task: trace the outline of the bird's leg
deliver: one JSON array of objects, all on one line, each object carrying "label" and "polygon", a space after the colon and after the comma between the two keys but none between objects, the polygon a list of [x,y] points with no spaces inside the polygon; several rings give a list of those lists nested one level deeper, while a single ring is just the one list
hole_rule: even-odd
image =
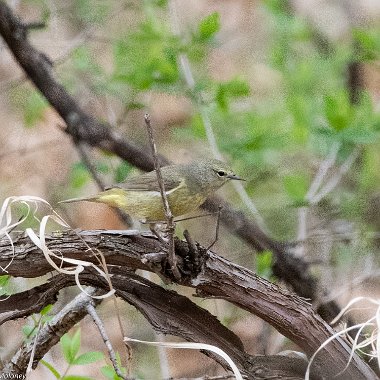
[{"label": "bird's leg", "polygon": [[207,248],[207,250],[209,250],[214,246],[218,239],[219,234],[220,218],[222,207],[223,206],[218,206],[217,219],[215,234],[215,237],[213,241]]}]

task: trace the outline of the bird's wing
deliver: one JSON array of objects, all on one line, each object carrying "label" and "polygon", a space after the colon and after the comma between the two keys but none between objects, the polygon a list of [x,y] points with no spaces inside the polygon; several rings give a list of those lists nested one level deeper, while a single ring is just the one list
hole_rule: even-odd
[{"label": "bird's wing", "polygon": [[[159,192],[160,190],[155,171],[149,173],[143,174],[135,177],[129,178],[124,182],[117,184],[109,188],[119,188],[127,190],[144,191],[155,191]],[[181,179],[175,179],[167,178],[166,179],[164,175],[164,186],[166,192],[172,190],[177,187],[181,184]]]}]

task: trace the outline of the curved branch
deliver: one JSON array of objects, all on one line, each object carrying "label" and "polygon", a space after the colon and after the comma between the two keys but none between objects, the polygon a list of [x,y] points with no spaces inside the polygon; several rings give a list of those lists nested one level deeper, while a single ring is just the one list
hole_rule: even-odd
[{"label": "curved branch", "polygon": [[[111,268],[111,272],[113,285],[116,291],[116,295],[133,305],[146,317],[155,330],[161,333],[179,336],[189,341],[206,343],[214,345],[228,353],[248,379],[264,379],[271,378],[275,375],[283,378],[302,379],[306,369],[306,364],[303,360],[278,356],[251,356],[244,352],[244,348],[239,338],[223,325],[212,315],[192,302],[187,298],[157,285],[122,268]],[[33,289],[12,296],[5,302],[10,310],[14,307],[16,301],[16,306],[28,313],[38,311],[29,307],[30,302],[24,301],[28,298],[37,303],[40,309],[48,304],[47,297],[39,297],[37,292],[57,295],[61,289],[75,284],[74,278],[59,274],[46,283]],[[55,320],[45,327],[38,335],[37,349],[34,358],[34,369],[44,355],[57,341],[55,332],[52,337],[48,338],[50,330],[60,331],[59,336],[63,335],[72,325],[61,331]],[[24,373],[31,354],[33,342],[21,348],[18,352],[4,367],[7,373]],[[72,309],[76,310],[76,314],[82,318],[86,315],[82,311],[92,300],[84,295],[80,295],[59,314],[62,322],[67,320],[65,313]],[[95,271],[86,271],[81,277],[82,281],[88,285],[94,286],[108,291],[108,284],[103,278],[96,276]],[[218,362],[227,369],[226,363],[219,356],[208,355]],[[85,302],[79,302],[78,298],[88,300]],[[314,379],[319,378],[314,374]],[[80,305],[80,309],[75,305]]]},{"label": "curved branch", "polygon": [[[205,253],[203,264],[198,274],[184,275],[178,283],[195,289],[202,296],[224,299],[258,316],[269,323],[304,350],[309,355],[315,352],[322,343],[332,335],[333,331],[312,309],[311,305],[301,298],[259,277],[247,269],[234,264],[212,252],[199,247],[199,250]],[[58,237],[46,237],[47,245],[57,253],[58,248],[63,256],[96,262],[93,252],[88,247],[102,252],[108,265],[122,266],[126,270],[144,269],[158,272],[163,277],[169,278],[162,260],[166,248],[152,235],[134,235],[129,231],[84,231],[80,233],[64,232]],[[46,273],[52,269],[45,261],[43,254],[25,237],[20,236],[14,240],[16,256],[8,269],[11,275],[18,276],[35,277]],[[350,347],[341,339],[337,339],[327,346],[316,358],[315,367],[320,375],[331,378],[344,369],[350,355]],[[376,377],[368,366],[355,354],[353,359],[347,370],[338,379],[375,379]],[[12,250],[7,241],[0,241],[0,265],[4,266],[12,255]],[[178,260],[179,265],[184,265],[189,254],[187,243],[176,240],[176,252],[182,260]],[[187,268],[181,267],[185,274]]]}]

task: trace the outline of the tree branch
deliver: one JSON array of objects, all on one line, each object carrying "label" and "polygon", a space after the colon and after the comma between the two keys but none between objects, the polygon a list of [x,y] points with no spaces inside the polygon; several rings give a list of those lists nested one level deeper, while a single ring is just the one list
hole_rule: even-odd
[{"label": "tree branch", "polygon": [[[192,302],[187,298],[157,285],[122,268],[114,267],[110,269],[113,284],[117,295],[137,308],[152,325],[155,330],[161,333],[179,336],[189,341],[206,343],[218,346],[228,353],[249,379],[267,379],[275,375],[283,378],[302,379],[306,369],[306,362],[300,359],[277,356],[251,356],[244,352],[244,348],[239,338],[222,324],[212,315]],[[13,309],[17,301],[17,308],[26,310],[29,303],[25,299],[30,298],[42,308],[47,305],[40,303],[39,293],[49,293],[54,292],[56,296],[61,289],[75,284],[73,277],[60,274],[55,276],[48,282],[35,288],[12,296],[5,302],[6,307],[2,306],[2,310]],[[96,275],[94,270],[83,272],[81,279],[83,283],[108,291],[108,284],[104,279]],[[23,371],[28,358],[17,359],[19,374]],[[207,354],[226,368],[226,363],[217,356]],[[42,350],[46,353],[56,342],[51,339],[50,344],[44,346]],[[34,368],[43,353],[40,351],[34,363]],[[28,350],[22,350],[19,355],[25,354],[29,357]],[[317,375],[313,374],[312,379],[318,379]],[[7,364],[7,370],[12,370]],[[88,304],[84,306],[88,309]]]},{"label": "tree branch", "polygon": [[[74,300],[69,303],[46,324],[39,332],[36,338],[37,340],[36,345],[34,340],[28,343],[24,344],[8,362],[4,364],[1,373],[11,376],[11,374],[25,374],[32,352],[34,346],[36,347],[33,359],[33,368],[35,368],[44,355],[49,351],[51,347],[58,343],[59,339],[77,323],[87,315],[87,311],[86,307],[88,303],[95,305],[99,304],[100,301],[92,298],[81,292]],[[96,289],[88,290],[89,294],[97,294]]]},{"label": "tree branch", "polygon": [[[194,288],[199,296],[224,299],[258,316],[269,323],[304,350],[307,355],[313,354],[323,342],[331,336],[333,331],[312,309],[306,301],[257,276],[250,271],[226,260],[211,251],[205,252],[203,247],[198,248],[205,253],[203,265],[199,273],[188,276],[182,276],[178,284]],[[56,252],[58,248],[63,256],[96,262],[88,246],[102,252],[108,265],[120,266],[122,271],[140,269],[159,271],[162,277],[168,276],[159,261],[154,263],[147,260],[148,255],[158,255],[166,249],[153,235],[134,235],[129,231],[109,231],[84,231],[80,233],[64,232],[58,237],[46,237],[48,248]],[[46,262],[42,253],[27,238],[20,236],[14,239],[15,255],[12,263],[8,268],[10,274],[16,276],[36,277],[47,273],[51,268]],[[320,375],[331,378],[345,368],[350,356],[350,349],[342,339],[337,339],[324,348],[316,358],[315,367]],[[353,359],[344,374],[335,378],[339,379],[375,379],[376,377],[363,361],[355,354]],[[169,303],[168,293],[162,298],[154,294],[151,287],[147,292],[141,293],[135,288],[129,291],[138,296],[137,305],[142,302],[161,302],[166,319],[175,312],[169,308],[174,304],[173,298]],[[7,241],[0,241],[0,265],[5,266],[12,255],[12,249]],[[185,265],[188,253],[188,243],[176,240],[176,252],[179,257],[178,265]],[[124,281],[119,284],[113,275],[112,282],[119,296],[121,287],[128,287],[131,281]],[[164,319],[160,318],[154,325],[162,329]],[[108,284],[104,279],[97,277],[97,286],[101,280],[108,288]],[[156,311],[147,318],[158,318]],[[191,317],[191,323],[198,323],[197,318]],[[80,275],[81,281],[85,281],[86,275]],[[147,311],[139,310],[147,317]],[[183,267],[183,274],[189,268]],[[133,302],[125,296],[128,302]],[[185,306],[180,307],[187,310]]]}]

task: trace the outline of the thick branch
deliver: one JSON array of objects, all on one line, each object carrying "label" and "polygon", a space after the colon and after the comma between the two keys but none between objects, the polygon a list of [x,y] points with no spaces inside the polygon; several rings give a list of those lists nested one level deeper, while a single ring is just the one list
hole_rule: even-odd
[{"label": "thick branch", "polygon": [[[314,313],[310,305],[302,299],[257,276],[250,271],[224,259],[209,250],[202,269],[197,276],[183,276],[179,284],[196,288],[199,295],[224,299],[262,318],[298,345],[309,355],[315,352],[322,343],[332,335],[333,331],[321,318]],[[102,251],[108,265],[118,265],[128,269],[140,269],[160,271],[161,277],[167,275],[159,259],[165,248],[155,237],[144,235],[133,235],[128,231],[123,235],[122,231],[107,233],[107,231],[84,231],[79,235],[68,232],[59,237],[48,237],[47,245],[56,252],[58,248],[64,256],[96,262],[92,252],[88,250],[88,246]],[[16,254],[13,262],[8,268],[11,275],[33,277],[44,274],[51,270],[40,251],[25,236],[14,239]],[[316,367],[320,374],[329,378],[343,369],[348,361],[350,349],[343,340],[339,339],[330,344],[317,356]],[[369,368],[355,354],[354,359],[342,377],[336,377],[341,379],[376,378]],[[5,266],[10,258],[12,251],[7,241],[1,241],[0,246],[0,265]],[[176,241],[176,253],[183,258],[189,254],[187,243]],[[153,266],[146,258],[158,257],[158,262]]]},{"label": "thick branch", "polygon": [[[212,315],[192,302],[187,298],[157,285],[124,269],[114,268],[111,271],[113,285],[116,291],[116,295],[133,305],[142,313],[157,331],[161,333],[179,336],[189,341],[206,343],[214,345],[222,349],[229,354],[248,379],[265,379],[272,378],[276,375],[282,378],[302,379],[307,365],[303,360],[278,356],[251,356],[245,353],[244,348],[239,338],[223,325]],[[26,301],[28,298],[38,304],[39,310],[46,306],[48,297],[42,297],[37,294],[52,294],[56,296],[61,289],[75,284],[73,276],[57,275],[48,282],[33,289],[11,296],[2,306],[3,314],[6,309],[9,313],[16,307],[26,313],[39,311],[30,307],[30,302]],[[7,370],[23,372],[30,356],[30,351],[24,346],[11,362],[6,365]],[[94,271],[88,271],[80,277],[83,284],[91,285],[108,291],[108,283],[102,278],[94,274]],[[53,339],[40,347],[40,339],[38,345],[38,350],[35,357],[34,366],[36,366],[39,359],[57,342]],[[226,368],[226,364],[220,357],[210,355],[217,361]],[[14,313],[17,318],[22,315]]]}]

